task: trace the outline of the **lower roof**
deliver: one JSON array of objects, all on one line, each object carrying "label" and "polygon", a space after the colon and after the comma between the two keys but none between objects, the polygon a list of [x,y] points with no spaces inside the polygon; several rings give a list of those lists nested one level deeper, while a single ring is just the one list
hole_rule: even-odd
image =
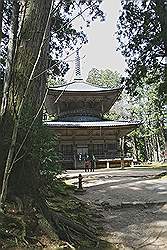
[{"label": "lower roof", "polygon": [[138,121],[129,122],[131,121],[103,121],[79,122],[74,122],[56,121],[46,121],[43,123],[49,127],[54,127],[65,128],[63,127],[69,128],[73,128],[90,127],[122,127],[123,126],[128,127],[132,127],[130,126],[136,127],[142,124]]}]

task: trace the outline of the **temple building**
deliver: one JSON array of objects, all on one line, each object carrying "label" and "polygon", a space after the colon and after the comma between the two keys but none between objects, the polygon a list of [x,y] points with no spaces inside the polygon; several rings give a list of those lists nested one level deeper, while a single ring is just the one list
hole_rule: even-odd
[{"label": "temple building", "polygon": [[84,81],[81,75],[79,53],[77,50],[76,63],[76,71],[74,81],[61,86],[50,87],[48,93],[45,106],[48,114],[55,116],[55,120],[49,121],[45,121],[45,123],[51,130],[55,131],[58,138],[59,150],[62,157],[60,160],[66,169],[72,169],[83,168],[83,162],[86,155],[94,156],[96,160],[96,166],[101,167],[105,166],[109,167],[114,166],[114,162],[120,164],[122,155],[120,140],[122,138],[135,129],[139,124],[138,122],[116,121],[112,121],[104,119],[104,115],[108,113],[113,105],[119,97],[123,89],[122,87],[113,89],[94,86]]}]

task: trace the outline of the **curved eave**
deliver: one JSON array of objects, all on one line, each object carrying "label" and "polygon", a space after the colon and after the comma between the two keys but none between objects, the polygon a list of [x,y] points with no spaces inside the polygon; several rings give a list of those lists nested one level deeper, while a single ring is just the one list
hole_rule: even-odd
[{"label": "curved eave", "polygon": [[63,92],[63,95],[76,95],[80,94],[85,95],[89,95],[100,94],[98,95],[105,94],[111,94],[117,92],[117,93],[121,93],[123,89],[124,88],[120,88],[118,89],[103,90],[99,91],[65,91],[65,92],[59,90],[55,90],[49,89],[48,94],[49,95],[58,95],[62,93]]},{"label": "curved eave", "polygon": [[53,129],[55,129],[55,131],[59,131],[58,133],[62,134],[61,133],[64,129],[68,130],[69,129],[76,129],[80,131],[80,134],[82,134],[82,131],[87,129],[100,130],[109,130],[113,132],[111,133],[116,133],[118,129],[119,132],[118,137],[126,136],[127,135],[141,125],[141,122],[123,122],[105,121],[99,121],[97,122],[45,122],[44,124],[50,128]]},{"label": "curved eave", "polygon": [[77,93],[75,94],[82,93],[84,94],[85,92],[88,93],[92,94],[95,93],[108,93],[117,91],[119,92],[123,90],[123,87],[115,88],[114,89],[102,87],[95,86],[85,82],[80,82],[74,82],[61,86],[54,87],[50,87],[49,90],[48,94],[55,94],[63,92],[66,93],[72,94]]},{"label": "curved eave", "polygon": [[107,121],[89,122],[61,122],[59,121],[55,122],[47,121],[43,123],[48,127],[67,128],[79,128],[90,127],[94,128],[99,127],[110,127],[114,128],[125,127],[137,127],[141,125],[141,122],[121,122]]}]

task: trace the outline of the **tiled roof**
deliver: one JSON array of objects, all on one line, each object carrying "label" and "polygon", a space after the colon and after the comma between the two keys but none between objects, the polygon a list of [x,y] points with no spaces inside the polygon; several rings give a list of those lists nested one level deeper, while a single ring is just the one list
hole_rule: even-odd
[{"label": "tiled roof", "polygon": [[78,115],[76,116],[68,116],[60,118],[59,117],[59,121],[64,122],[93,122],[101,121],[103,120],[98,117],[86,115],[84,116],[83,114],[82,116]]},{"label": "tiled roof", "polygon": [[[60,91],[77,91],[75,92],[80,91],[93,92],[95,91],[99,92],[100,91],[111,91],[111,90],[113,91],[114,89],[109,88],[105,87],[102,87],[94,86],[88,83],[83,81],[84,80],[75,80],[74,82],[70,83],[67,84],[62,86],[52,87],[48,88],[51,90]],[[122,88],[116,88],[115,90],[122,90]]]},{"label": "tiled roof", "polygon": [[43,123],[49,127],[77,127],[75,128],[82,127],[111,127],[130,126],[137,126],[141,124],[139,121],[130,122],[128,121],[104,121],[86,122],[71,122],[55,121],[47,121]]}]

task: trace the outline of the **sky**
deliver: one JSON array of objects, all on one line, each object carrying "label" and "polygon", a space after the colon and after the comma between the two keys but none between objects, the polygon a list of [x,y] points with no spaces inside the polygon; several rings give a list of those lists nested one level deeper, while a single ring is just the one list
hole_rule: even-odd
[{"label": "sky", "polygon": [[[92,22],[89,28],[84,28],[88,38],[88,43],[83,46],[80,51],[81,63],[81,73],[85,81],[89,72],[92,68],[103,69],[110,69],[114,71],[117,71],[123,75],[126,65],[124,58],[119,51],[115,51],[119,45],[115,33],[117,29],[116,26],[117,21],[121,7],[121,0],[103,0],[101,8],[106,15],[105,21],[101,23],[99,19],[95,20],[97,21]],[[73,61],[69,64],[70,66],[70,71],[66,74],[65,79],[71,81],[74,76],[74,69],[75,67],[73,59],[74,59],[74,55],[69,58]],[[78,24],[82,22],[81,17],[79,17],[76,21]]]}]

